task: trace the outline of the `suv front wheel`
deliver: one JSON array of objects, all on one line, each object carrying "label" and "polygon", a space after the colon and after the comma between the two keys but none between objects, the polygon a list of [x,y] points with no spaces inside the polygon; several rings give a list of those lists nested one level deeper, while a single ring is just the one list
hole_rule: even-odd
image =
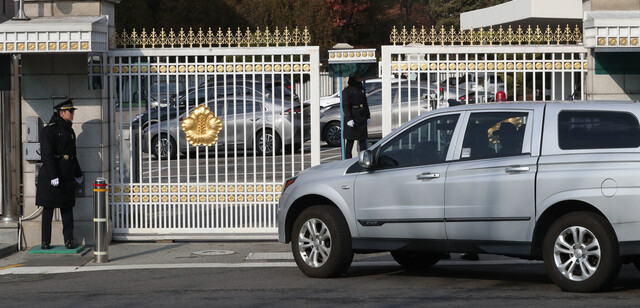
[{"label": "suv front wheel", "polygon": [[293,226],[291,246],[295,261],[302,272],[310,277],[323,278],[339,276],[349,268],[353,258],[353,253],[350,233],[346,222],[340,211],[334,206],[313,206],[303,211],[297,218]]},{"label": "suv front wheel", "polygon": [[612,228],[603,216],[588,212],[577,212],[564,215],[554,222],[545,236],[543,247],[543,257],[546,270],[552,281],[563,290],[574,292],[594,292],[607,287],[618,275],[621,265],[619,254],[618,243]]}]

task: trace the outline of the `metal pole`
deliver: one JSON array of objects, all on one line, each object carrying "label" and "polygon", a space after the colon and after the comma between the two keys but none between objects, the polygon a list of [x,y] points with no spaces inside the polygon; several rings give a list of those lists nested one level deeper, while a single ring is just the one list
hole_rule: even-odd
[{"label": "metal pole", "polygon": [[341,131],[340,129],[341,145],[341,159],[344,160],[345,158],[345,142],[343,134],[344,128],[344,126],[343,121],[344,123],[343,114],[343,99],[342,95],[343,81],[343,77],[339,77],[339,87],[340,107],[340,125]]},{"label": "metal pole", "polygon": [[30,20],[30,18],[25,15],[24,8],[24,0],[20,0],[19,3],[17,15],[11,19],[16,20]]},{"label": "metal pole", "polygon": [[107,231],[108,218],[107,217],[107,210],[108,206],[107,201],[107,186],[106,179],[102,178],[97,178],[94,183],[94,246],[95,244],[94,253],[94,263],[104,263],[108,262]]}]

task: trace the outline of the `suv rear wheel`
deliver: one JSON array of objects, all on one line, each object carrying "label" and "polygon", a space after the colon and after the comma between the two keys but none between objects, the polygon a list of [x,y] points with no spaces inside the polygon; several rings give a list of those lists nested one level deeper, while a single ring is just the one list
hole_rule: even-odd
[{"label": "suv rear wheel", "polygon": [[543,256],[546,270],[553,282],[563,290],[574,292],[594,292],[607,287],[617,276],[620,270],[621,262],[619,255],[618,243],[613,230],[609,223],[602,216],[589,212],[577,212],[564,215],[554,222],[545,236],[543,247]]},{"label": "suv rear wheel", "polygon": [[339,276],[349,268],[353,258],[353,253],[350,233],[346,222],[340,211],[336,208],[331,206],[313,206],[303,211],[293,225],[291,246],[295,261],[302,272],[310,277],[323,278]]}]

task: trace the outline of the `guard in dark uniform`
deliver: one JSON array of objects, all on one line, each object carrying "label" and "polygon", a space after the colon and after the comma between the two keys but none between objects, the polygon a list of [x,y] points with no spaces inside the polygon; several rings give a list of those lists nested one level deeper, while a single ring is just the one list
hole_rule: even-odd
[{"label": "guard in dark uniform", "polygon": [[72,99],[67,100],[54,106],[55,111],[48,124],[41,130],[40,137],[41,157],[43,164],[39,172],[36,196],[36,205],[43,207],[42,222],[42,249],[51,249],[51,226],[54,210],[59,207],[62,218],[64,242],[66,248],[71,249],[76,247],[73,234],[74,222],[72,209],[75,205],[75,190],[78,184],[82,182],[82,172],[76,156],[76,135],[72,128],[72,123],[74,116],[75,109]]},{"label": "guard in dark uniform", "polygon": [[370,122],[370,112],[366,96],[365,90],[362,84],[362,77],[349,77],[348,86],[342,91],[343,105],[343,115],[346,125],[343,125],[344,129],[343,135],[346,140],[345,151],[345,158],[351,158],[354,141],[358,140],[360,152],[368,147],[366,140],[368,136],[367,126]]}]

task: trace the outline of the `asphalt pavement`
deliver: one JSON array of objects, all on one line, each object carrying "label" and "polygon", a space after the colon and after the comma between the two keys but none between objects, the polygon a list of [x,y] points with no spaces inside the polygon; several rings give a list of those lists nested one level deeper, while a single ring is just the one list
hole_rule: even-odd
[{"label": "asphalt pavement", "polygon": [[[37,247],[11,254],[0,259],[0,275],[17,274],[47,274],[115,270],[188,268],[279,267],[296,267],[289,245],[273,241],[220,241],[218,242],[113,242],[108,247],[108,262],[96,263],[93,247],[89,246],[70,251],[62,247],[55,247],[56,253],[49,252],[45,253]],[[461,259],[459,254],[452,254],[450,259],[440,261],[438,265],[489,264],[522,264],[541,263],[538,261],[531,261],[492,255],[480,255],[480,261],[470,261]],[[353,266],[397,265],[389,253],[355,255]]]}]

